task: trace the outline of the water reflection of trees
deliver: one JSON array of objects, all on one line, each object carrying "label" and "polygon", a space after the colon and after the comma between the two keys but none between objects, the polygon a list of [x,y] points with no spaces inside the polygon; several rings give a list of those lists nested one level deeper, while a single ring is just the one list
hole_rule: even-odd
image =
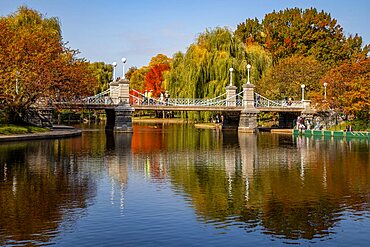
[{"label": "water reflection of trees", "polygon": [[65,222],[74,221],[78,215],[74,213],[74,209],[84,209],[88,204],[90,199],[95,195],[96,191],[94,182],[90,179],[87,173],[81,172],[81,165],[76,156],[68,154],[68,149],[63,148],[58,141],[53,142],[47,141],[39,141],[37,142],[26,142],[17,144],[1,145],[0,150],[2,154],[0,158],[0,203],[1,207],[0,220],[1,229],[0,234],[0,245],[19,243],[23,243],[27,245],[39,244],[43,242],[47,242],[56,235],[63,221]]},{"label": "water reflection of trees", "polygon": [[0,218],[0,245],[22,243],[29,245],[48,243],[59,233],[60,229],[73,227],[76,220],[84,214],[84,210],[92,203],[92,199],[96,194],[96,180],[107,171],[112,180],[112,202],[118,197],[120,210],[124,209],[124,195],[128,179],[128,167],[131,163],[131,134],[121,134],[106,133],[102,131],[91,130],[83,132],[82,138],[77,138],[47,141],[25,142],[6,144],[0,145],[0,205],[1,209]]},{"label": "water reflection of trees", "polygon": [[[144,170],[144,158],[148,158],[166,173],[159,176],[153,171],[152,175],[157,178],[165,177],[171,180],[175,192],[183,194],[196,210],[200,220],[227,228],[229,224],[251,230],[260,225],[266,234],[292,239],[321,237],[329,234],[347,208],[369,210],[368,194],[370,173],[368,169],[369,159],[368,153],[352,152],[363,148],[361,143],[345,143],[335,141],[327,142],[304,138],[299,139],[289,136],[264,134],[256,135],[241,135],[230,133],[223,134],[215,131],[202,131],[181,129],[188,127],[178,127],[179,129],[166,132],[159,130],[152,135],[150,130],[136,139],[136,132],[133,138],[134,166],[139,170]],[[144,140],[148,142],[145,147],[141,144]]]}]

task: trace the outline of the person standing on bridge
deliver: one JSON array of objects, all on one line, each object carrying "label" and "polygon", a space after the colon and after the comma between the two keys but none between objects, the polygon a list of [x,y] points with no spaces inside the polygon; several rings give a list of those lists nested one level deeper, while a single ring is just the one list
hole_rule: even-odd
[{"label": "person standing on bridge", "polygon": [[163,104],[164,102],[164,95],[162,91],[160,94],[160,104]]},{"label": "person standing on bridge", "polygon": [[261,99],[260,95],[258,95],[257,98],[256,107],[260,105]]},{"label": "person standing on bridge", "polygon": [[168,91],[166,90],[164,95],[166,103],[166,105],[168,105],[169,99],[170,96]]},{"label": "person standing on bridge", "polygon": [[147,104],[148,100],[148,93],[146,89],[144,93],[144,98],[143,103],[144,105]]},{"label": "person standing on bridge", "polygon": [[152,95],[153,97],[153,90],[150,90],[148,94],[148,100],[149,104],[153,104]]}]

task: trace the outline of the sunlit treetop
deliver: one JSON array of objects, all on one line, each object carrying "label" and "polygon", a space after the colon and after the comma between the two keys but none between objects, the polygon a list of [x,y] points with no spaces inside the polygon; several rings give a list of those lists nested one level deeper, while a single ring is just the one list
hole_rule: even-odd
[{"label": "sunlit treetop", "polygon": [[236,37],[246,44],[258,43],[272,53],[274,62],[277,62],[280,58],[288,57],[295,54],[302,55],[309,55],[313,56],[318,60],[333,65],[339,64],[346,60],[362,58],[367,55],[370,47],[362,45],[362,38],[356,34],[345,37],[343,29],[331,15],[323,11],[320,12],[313,8],[303,10],[298,8],[292,8],[270,13],[265,15],[264,19],[260,22],[256,19],[248,19],[244,22],[239,24],[235,32]]}]

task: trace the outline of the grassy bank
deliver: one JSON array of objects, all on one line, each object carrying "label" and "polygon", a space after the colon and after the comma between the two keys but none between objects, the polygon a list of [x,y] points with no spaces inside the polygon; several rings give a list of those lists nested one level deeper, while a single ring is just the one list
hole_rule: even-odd
[{"label": "grassy bank", "polygon": [[48,129],[44,128],[37,127],[33,126],[22,126],[7,124],[2,124],[4,125],[0,125],[0,135],[6,135],[21,134],[36,133],[49,131]]},{"label": "grassy bank", "polygon": [[350,121],[346,121],[332,127],[327,130],[335,131],[346,130],[347,126],[351,126],[353,131],[366,131],[370,132],[370,122],[365,120],[354,120]]}]

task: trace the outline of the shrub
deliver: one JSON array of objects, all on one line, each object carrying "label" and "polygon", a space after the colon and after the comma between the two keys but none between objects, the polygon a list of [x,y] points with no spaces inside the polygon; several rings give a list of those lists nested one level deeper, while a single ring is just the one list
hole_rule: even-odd
[{"label": "shrub", "polygon": [[26,126],[8,125],[0,125],[0,134],[5,135],[19,134],[36,133],[48,131],[47,129],[33,126]]}]

